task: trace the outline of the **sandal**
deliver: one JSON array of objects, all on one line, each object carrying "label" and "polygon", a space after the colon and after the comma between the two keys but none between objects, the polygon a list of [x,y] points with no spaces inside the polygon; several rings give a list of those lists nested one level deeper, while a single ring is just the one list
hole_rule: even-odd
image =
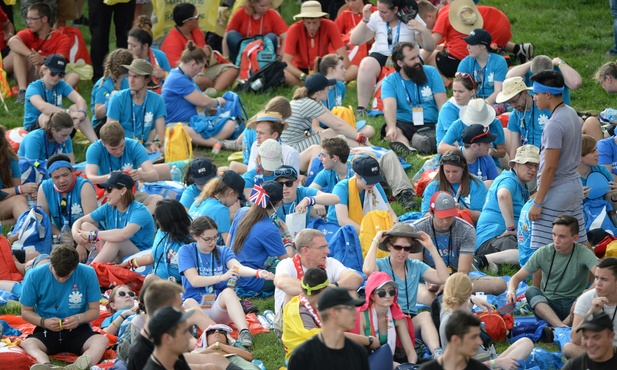
[{"label": "sandal", "polygon": [[395,141],[393,141],[389,143],[389,148],[395,152],[399,157],[403,157],[404,158],[411,154],[415,154],[417,151],[417,149],[408,146],[401,142]]}]

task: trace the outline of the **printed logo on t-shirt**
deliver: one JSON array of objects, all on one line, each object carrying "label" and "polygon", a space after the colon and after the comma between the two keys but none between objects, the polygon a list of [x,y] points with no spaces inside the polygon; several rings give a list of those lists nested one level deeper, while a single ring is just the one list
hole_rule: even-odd
[{"label": "printed logo on t-shirt", "polygon": [[518,240],[519,244],[525,245],[529,243],[529,239],[531,235],[531,224],[527,218],[528,210],[522,210],[519,218],[518,231]]},{"label": "printed logo on t-shirt", "polygon": [[149,127],[152,125],[153,117],[153,113],[151,112],[147,112],[144,116],[144,125],[145,127]]},{"label": "printed logo on t-shirt", "polygon": [[486,82],[487,82],[487,86],[492,86],[494,81],[494,72],[491,72],[488,76]]},{"label": "printed logo on t-shirt", "polygon": [[545,125],[546,125],[547,121],[548,123],[549,117],[545,114],[540,114],[538,118],[538,123],[541,129],[543,130]]},{"label": "printed logo on t-shirt", "polygon": [[56,106],[62,107],[63,105],[63,98],[62,94],[58,94],[56,97]]},{"label": "printed logo on t-shirt", "polygon": [[430,86],[424,86],[423,88],[422,86],[421,92],[422,100],[424,101],[428,101],[432,100],[433,96],[432,90],[431,90]]},{"label": "printed logo on t-shirt", "polygon": [[122,166],[121,170],[124,171],[130,171],[134,169],[132,163],[126,163]]},{"label": "printed logo on t-shirt", "polygon": [[69,295],[69,309],[77,309],[81,308],[83,300],[83,294],[77,289],[79,289],[77,284],[73,284],[73,290]]},{"label": "printed logo on t-shirt", "polygon": [[71,206],[71,215],[78,216],[80,217],[83,216],[83,210],[80,203],[73,203]]}]

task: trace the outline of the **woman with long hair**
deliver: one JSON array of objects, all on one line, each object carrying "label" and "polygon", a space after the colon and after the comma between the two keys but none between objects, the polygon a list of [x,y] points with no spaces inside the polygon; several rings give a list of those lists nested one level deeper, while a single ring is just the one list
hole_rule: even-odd
[{"label": "woman with long hair", "polygon": [[36,193],[38,185],[35,183],[21,184],[21,173],[17,156],[11,148],[9,143],[6,138],[6,128],[0,124],[0,220],[14,223],[22,213],[28,210],[28,207],[25,195]]},{"label": "woman with long hair", "polygon": [[178,255],[179,270],[182,277],[182,285],[185,289],[184,300],[193,299],[200,303],[202,308],[211,319],[218,323],[226,323],[233,322],[239,330],[238,339],[243,346],[248,347],[252,346],[252,338],[240,300],[233,289],[239,277],[257,277],[262,279],[273,280],[275,275],[267,271],[250,268],[242,265],[229,247],[215,245],[218,237],[218,226],[209,216],[200,216],[192,222],[189,231],[195,241],[180,248]]},{"label": "woman with long hair", "polygon": [[425,215],[429,210],[430,200],[434,193],[438,191],[444,191],[450,193],[454,198],[457,204],[457,209],[469,211],[472,222],[477,222],[487,194],[487,189],[483,182],[475,176],[470,173],[465,157],[460,150],[455,149],[449,151],[441,157],[437,176],[429,183],[424,191],[421,212]]},{"label": "woman with long hair", "polygon": [[460,111],[461,107],[466,106],[475,95],[476,91],[476,86],[475,81],[471,75],[467,73],[457,73],[454,80],[453,79],[452,88],[453,96],[442,106],[439,112],[436,128],[436,138],[437,146],[441,142],[451,124],[460,118]]},{"label": "woman with long hair", "polygon": [[[44,65],[40,69],[41,78],[29,84],[26,90],[26,97],[24,109],[24,127],[28,132],[44,126],[47,122],[51,114],[55,112],[65,111],[70,115],[73,120],[75,129],[79,129],[87,138],[91,143],[98,140],[86,112],[87,104],[84,98],[67,83],[63,79],[66,74],[66,68],[67,60],[61,54],[54,54],[46,58]],[[67,111],[63,106],[63,98],[67,98],[74,103]]]},{"label": "woman with long hair", "polygon": [[170,64],[165,53],[160,50],[152,48],[153,39],[152,30],[152,22],[148,16],[142,15],[134,21],[134,27],[128,32],[128,49],[133,55],[134,59],[142,59],[147,61],[153,66],[153,72],[151,77],[155,88],[154,91],[160,94],[163,83],[166,77],[171,70]]},{"label": "woman with long hair", "polygon": [[106,308],[110,311],[111,315],[104,320],[99,327],[106,333],[121,337],[135,315],[139,310],[136,294],[126,285],[118,285],[110,292]]},{"label": "woman with long hair", "polygon": [[47,160],[52,156],[56,154],[66,154],[73,165],[75,161],[74,158],[72,140],[70,136],[73,130],[73,120],[69,114],[63,111],[51,113],[47,122],[42,128],[35,129],[25,136],[19,148],[18,153],[19,157],[30,159]]},{"label": "woman with long hair", "polygon": [[180,59],[178,67],[172,70],[166,79],[163,88],[162,94],[168,113],[165,123],[178,122],[183,122],[194,144],[208,147],[212,147],[221,140],[225,140],[233,134],[236,128],[236,122],[231,119],[218,119],[211,129],[205,129],[199,132],[187,124],[193,116],[198,116],[198,109],[215,110],[226,103],[225,99],[221,97],[214,99],[203,94],[192,79],[201,73],[207,61],[207,57],[203,49],[198,48],[193,42],[188,41]]},{"label": "woman with long hair", "polygon": [[144,205],[135,200],[135,196],[132,191],[135,183],[130,176],[121,171],[113,171],[106,182],[96,185],[105,190],[106,203],[92,212],[78,219],[72,226],[73,237],[77,244],[84,246],[89,250],[98,245],[102,245],[93,262],[105,263],[110,262],[118,262],[125,257],[152,247],[155,228],[151,213]]},{"label": "woman with long hair", "polygon": [[220,177],[216,177],[212,179],[206,184],[198,197],[194,201],[189,210],[189,214],[194,220],[198,217],[207,215],[211,216],[218,225],[219,237],[217,241],[217,245],[227,245],[228,237],[231,226],[231,220],[230,207],[234,206],[243,195],[245,183],[244,179],[234,171],[226,170]]},{"label": "woman with long hair", "polygon": [[[232,224],[229,236],[229,244],[242,265],[256,269],[267,269],[266,261],[270,257],[282,259],[292,256],[291,240],[287,240],[288,245],[284,245],[280,226],[282,222],[276,215],[276,209],[281,205],[283,198],[283,185],[273,181],[267,181],[262,186],[270,200],[265,207],[254,203],[248,208],[244,208],[238,211]],[[270,292],[274,291],[273,283],[252,277],[241,278],[237,285],[250,295],[248,292]]]},{"label": "woman with long hair", "polygon": [[130,65],[133,60],[133,54],[127,49],[120,48],[109,53],[105,60],[104,67],[104,74],[98,81],[93,84],[91,96],[92,123],[93,127],[98,129],[98,127],[106,122],[107,106],[110,98],[116,93],[121,90],[129,88],[127,76],[127,70],[122,67],[122,65]]}]

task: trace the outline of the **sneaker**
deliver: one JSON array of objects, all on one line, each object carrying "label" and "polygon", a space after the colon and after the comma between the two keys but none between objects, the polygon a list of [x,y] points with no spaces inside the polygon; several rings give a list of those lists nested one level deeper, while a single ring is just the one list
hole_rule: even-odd
[{"label": "sneaker", "polygon": [[617,50],[612,49],[608,51],[607,51],[605,55],[605,57],[607,57],[611,58],[617,56]]},{"label": "sneaker", "polygon": [[499,269],[498,265],[493,262],[488,261],[488,265],[487,269],[490,274],[495,275],[498,273]]},{"label": "sneaker", "polygon": [[474,256],[472,263],[473,267],[478,271],[482,270],[488,267],[489,264],[487,258],[484,256],[478,255],[480,256]]},{"label": "sneaker", "polygon": [[432,358],[435,359],[440,358],[444,353],[442,348],[440,347],[436,347],[432,352]]},{"label": "sneaker", "polygon": [[401,142],[395,141],[393,141],[389,143],[389,148],[395,152],[399,157],[406,158],[408,155],[413,154],[417,152],[417,149],[408,146]]},{"label": "sneaker", "polygon": [[366,109],[362,107],[358,107],[356,110],[355,114],[356,120],[365,119],[367,118],[368,114],[367,110]]},{"label": "sneaker", "polygon": [[91,359],[90,357],[86,355],[81,355],[83,356],[78,357],[74,363],[66,366],[63,368],[66,370],[89,370],[91,366]]},{"label": "sneaker", "polygon": [[521,63],[525,63],[533,58],[534,52],[534,48],[533,44],[529,43],[522,43],[520,44],[519,45],[519,50],[517,54],[516,55],[519,60]]},{"label": "sneaker", "polygon": [[228,150],[233,152],[242,151],[242,144],[239,144],[237,141],[233,140],[224,140],[222,141],[223,149]]},{"label": "sneaker", "polygon": [[25,96],[26,90],[22,89],[21,88],[18,92],[17,98],[16,101],[17,104],[24,104],[25,102]]},{"label": "sneaker", "polygon": [[248,329],[244,329],[239,332],[238,336],[238,340],[244,347],[248,348],[252,346],[253,342],[252,341],[253,337],[249,330]]},{"label": "sneaker", "polygon": [[406,209],[412,209],[417,207],[417,204],[414,199],[415,199],[415,192],[411,189],[406,189],[399,193],[397,197],[398,202]]},{"label": "sneaker", "polygon": [[43,370],[58,369],[62,369],[58,366],[54,365],[50,363],[45,363],[47,364],[36,364],[30,367],[30,370]]},{"label": "sneaker", "polygon": [[258,312],[259,311],[258,307],[253,304],[247,299],[244,299],[240,301],[242,307],[245,313],[245,314],[254,313]]}]

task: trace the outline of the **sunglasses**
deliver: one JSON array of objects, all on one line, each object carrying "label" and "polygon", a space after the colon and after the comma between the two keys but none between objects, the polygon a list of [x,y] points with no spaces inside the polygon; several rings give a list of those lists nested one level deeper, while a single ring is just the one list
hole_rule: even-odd
[{"label": "sunglasses", "polygon": [[134,298],[135,297],[135,293],[131,291],[126,292],[124,291],[120,291],[117,293],[119,297],[125,297],[127,295]]},{"label": "sunglasses", "polygon": [[53,77],[60,76],[58,77],[63,78],[65,77],[66,73],[61,73],[63,72],[59,73],[53,72],[50,71],[50,76]]},{"label": "sunglasses", "polygon": [[218,239],[218,235],[216,236],[211,237],[207,237],[199,236],[199,238],[200,238],[204,241],[208,243],[214,241],[216,241]]},{"label": "sunglasses", "polygon": [[105,187],[105,192],[107,193],[111,193],[113,189],[118,189],[120,188],[111,187],[107,187],[106,189]]},{"label": "sunglasses", "polygon": [[274,171],[274,174],[275,178],[280,177],[294,178],[298,179],[298,174],[296,170],[293,168],[279,168]]},{"label": "sunglasses", "polygon": [[225,330],[219,329],[214,329],[206,331],[206,335],[210,335],[216,333],[223,334],[224,336],[227,332]]},{"label": "sunglasses", "polygon": [[463,72],[456,72],[455,74],[455,78],[468,79],[469,79],[472,84],[473,85],[475,89],[476,83],[473,77],[469,73]]},{"label": "sunglasses", "polygon": [[286,181],[276,181],[279,183],[284,186],[288,187],[289,188],[294,186],[295,180],[290,180]]},{"label": "sunglasses", "polygon": [[385,298],[387,294],[388,295],[391,297],[395,297],[397,293],[397,289],[395,288],[391,288],[388,290],[382,289],[375,291],[375,292],[379,298]]},{"label": "sunglasses", "polygon": [[457,155],[451,154],[447,154],[442,156],[441,161],[442,164],[449,163],[454,163],[458,164],[461,163],[461,158]]},{"label": "sunglasses", "polygon": [[196,16],[193,16],[182,21],[184,22],[181,23],[185,23],[192,20],[196,20],[199,19],[199,15],[194,15]]},{"label": "sunglasses", "polygon": [[391,244],[391,246],[394,250],[399,251],[403,250],[408,253],[411,252],[413,247],[411,246],[404,246]]}]

